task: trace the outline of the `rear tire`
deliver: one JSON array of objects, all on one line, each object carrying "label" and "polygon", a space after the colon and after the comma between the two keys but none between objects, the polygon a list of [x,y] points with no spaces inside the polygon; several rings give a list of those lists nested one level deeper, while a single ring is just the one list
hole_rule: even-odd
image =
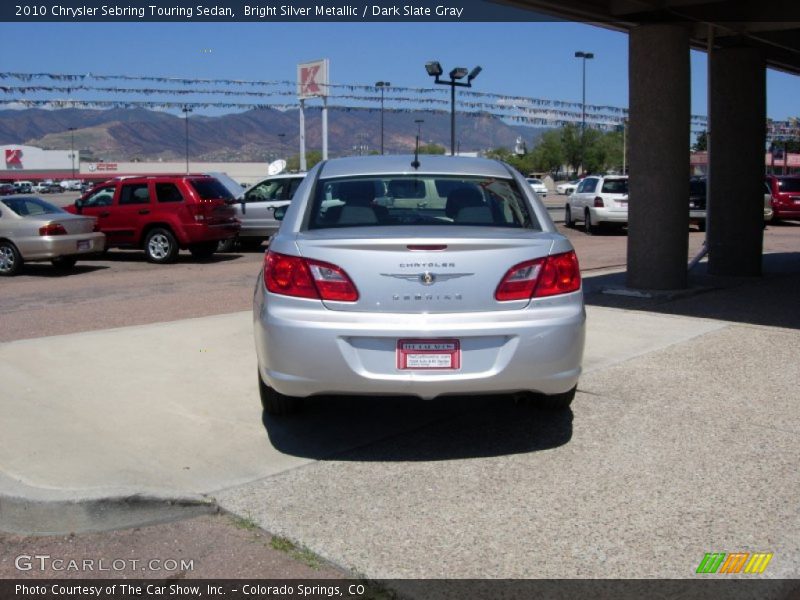
[{"label": "rear tire", "polygon": [[266,413],[275,416],[282,416],[296,413],[302,407],[302,398],[287,396],[279,393],[275,390],[264,383],[259,372],[258,377],[259,389],[262,406]]},{"label": "rear tire", "polygon": [[177,242],[172,232],[167,229],[161,228],[154,228],[147,234],[144,245],[144,250],[148,261],[157,264],[164,264],[173,262],[176,260],[179,250]]},{"label": "rear tire", "polygon": [[591,219],[591,215],[589,209],[587,208],[584,215],[584,230],[587,235],[592,235],[596,233],[597,229],[596,225],[592,225]]},{"label": "rear tire", "polygon": [[552,395],[536,395],[534,398],[534,405],[539,408],[550,411],[561,411],[569,408],[576,394],[577,388],[577,384],[576,386],[564,393]]},{"label": "rear tire", "polygon": [[194,259],[210,259],[217,250],[219,242],[206,242],[192,245],[189,249]]},{"label": "rear tire", "polygon": [[234,251],[238,238],[234,237],[229,239],[218,241],[217,252],[224,253],[228,253]]},{"label": "rear tire", "polygon": [[77,257],[65,256],[52,259],[51,264],[57,269],[61,271],[65,271],[70,270],[74,268],[77,262]]},{"label": "rear tire", "polygon": [[570,228],[575,228],[575,222],[572,217],[571,213],[571,209],[569,205],[565,205],[565,227]]},{"label": "rear tire", "polygon": [[2,241],[0,244],[0,276],[12,276],[19,272],[24,262],[17,248],[10,241]]}]

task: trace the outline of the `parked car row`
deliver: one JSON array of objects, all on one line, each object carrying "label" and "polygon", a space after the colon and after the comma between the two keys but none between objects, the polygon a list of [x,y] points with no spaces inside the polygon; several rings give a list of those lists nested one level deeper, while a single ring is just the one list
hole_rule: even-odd
[{"label": "parked car row", "polygon": [[58,182],[50,180],[46,180],[35,183],[28,181],[20,180],[20,181],[0,183],[0,195],[24,194],[37,193],[35,194],[60,193],[67,191],[74,191],[87,192],[93,185],[93,183],[76,180],[69,180]]},{"label": "parked car row", "polygon": [[104,251],[109,248],[141,248],[150,262],[165,263],[174,262],[180,249],[188,249],[195,258],[208,258],[216,252],[220,242],[234,238],[241,227],[233,207],[234,197],[217,179],[205,175],[187,176],[122,177],[110,180],[84,195],[65,210],[34,196],[12,195],[0,197],[0,275],[15,275],[25,261],[51,260],[58,267],[72,267],[80,256]]}]

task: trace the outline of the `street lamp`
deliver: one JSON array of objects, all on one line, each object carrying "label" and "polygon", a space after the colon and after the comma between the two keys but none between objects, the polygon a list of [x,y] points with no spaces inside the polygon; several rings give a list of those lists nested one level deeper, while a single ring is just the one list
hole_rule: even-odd
[{"label": "street lamp", "polygon": [[[428,61],[425,66],[427,72],[429,76],[435,77],[435,83],[439,84],[451,86],[451,155],[455,155],[455,87],[472,87],[472,82],[478,75],[482,71],[482,67],[477,66],[470,71],[463,67],[456,67],[449,72],[449,81],[440,80],[440,76],[444,73],[439,61]],[[457,81],[467,76],[467,82]]]},{"label": "street lamp", "polygon": [[71,127],[67,129],[69,129],[71,136],[71,151],[70,155],[71,159],[71,171],[72,175],[70,179],[75,180],[75,165],[74,142],[74,135],[75,127]]},{"label": "street lamp", "polygon": [[381,92],[381,155],[385,154],[384,153],[384,94],[385,88],[391,86],[390,82],[386,81],[379,81],[374,85],[379,88]]},{"label": "street lamp", "polygon": [[183,106],[182,111],[185,115],[185,142],[186,164],[186,173],[189,174],[189,113],[191,113],[193,109],[186,105]]},{"label": "street lamp", "polygon": [[574,57],[582,59],[582,110],[581,133],[581,140],[580,171],[583,171],[583,164],[585,148],[584,149],[585,139],[586,103],[586,60],[593,59],[594,55],[593,53],[580,51],[575,51]]}]

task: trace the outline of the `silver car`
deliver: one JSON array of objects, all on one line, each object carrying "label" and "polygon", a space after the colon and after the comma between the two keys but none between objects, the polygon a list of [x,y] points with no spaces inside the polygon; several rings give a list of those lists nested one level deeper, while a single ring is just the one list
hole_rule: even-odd
[{"label": "silver car", "polygon": [[236,241],[245,249],[258,247],[267,239],[274,235],[281,224],[274,218],[274,212],[276,208],[288,206],[306,173],[283,173],[266,178],[250,187],[241,194],[238,202],[235,206],[241,227],[237,240],[227,240],[220,243],[220,251],[231,251]]},{"label": "silver car", "polygon": [[55,267],[70,268],[74,266],[79,256],[103,251],[105,244],[105,235],[95,230],[95,219],[90,217],[74,215],[39,198],[31,196],[9,196],[0,198],[0,275],[9,276],[17,273],[25,261],[51,261]]},{"label": "silver car", "polygon": [[272,240],[254,291],[254,322],[261,398],[266,413],[283,414],[296,410],[302,398],[314,395],[409,395],[427,399],[450,394],[525,393],[549,408],[566,408],[573,399],[581,369],[585,332],[585,312],[578,261],[570,242],[557,232],[543,204],[522,176],[506,164],[493,160],[425,155],[421,156],[373,156],[328,160],[311,170],[286,210],[280,230]]}]

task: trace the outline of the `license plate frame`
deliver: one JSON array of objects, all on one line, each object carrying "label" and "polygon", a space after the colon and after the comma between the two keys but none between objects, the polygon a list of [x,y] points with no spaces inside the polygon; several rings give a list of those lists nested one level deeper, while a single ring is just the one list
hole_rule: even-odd
[{"label": "license plate frame", "polygon": [[399,370],[459,370],[461,366],[461,349],[460,340],[452,338],[445,339],[415,338],[411,339],[407,338],[397,340],[396,351],[396,365]]},{"label": "license plate frame", "polygon": [[91,248],[91,240],[78,240],[77,243],[77,249],[78,251],[85,250],[90,250]]}]

